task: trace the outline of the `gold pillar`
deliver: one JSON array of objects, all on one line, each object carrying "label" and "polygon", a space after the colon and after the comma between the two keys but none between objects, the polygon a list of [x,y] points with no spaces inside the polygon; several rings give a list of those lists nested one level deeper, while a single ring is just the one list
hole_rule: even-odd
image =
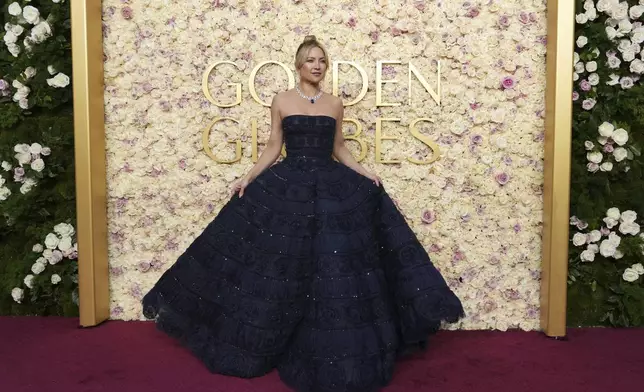
[{"label": "gold pillar", "polygon": [[79,274],[80,318],[80,326],[94,326],[109,318],[109,280],[107,238],[105,133],[104,125],[102,21],[101,0],[71,0],[73,83],[75,151],[75,163],[77,210],[77,227]]},{"label": "gold pillar", "polygon": [[541,300],[541,327],[547,336],[561,337],[566,335],[567,287],[569,224],[571,137],[572,125],[572,83],[575,17],[574,0],[547,0],[547,66],[545,144],[544,161],[544,195]]}]

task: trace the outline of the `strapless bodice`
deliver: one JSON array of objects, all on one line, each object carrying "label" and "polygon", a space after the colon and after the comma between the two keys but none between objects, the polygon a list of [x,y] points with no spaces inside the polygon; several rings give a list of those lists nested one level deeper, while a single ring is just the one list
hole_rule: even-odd
[{"label": "strapless bodice", "polygon": [[306,159],[327,161],[332,159],[336,121],[333,117],[324,115],[310,115],[297,114],[285,116],[282,120],[282,125],[286,150],[287,159]]}]

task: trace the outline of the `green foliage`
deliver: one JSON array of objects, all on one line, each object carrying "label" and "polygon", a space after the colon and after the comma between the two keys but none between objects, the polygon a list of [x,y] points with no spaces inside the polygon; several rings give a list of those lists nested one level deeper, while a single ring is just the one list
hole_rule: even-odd
[{"label": "green foliage", "polygon": [[[21,7],[32,6],[39,10],[41,21],[48,23],[52,34],[40,43],[29,42],[30,50],[25,47],[25,41],[34,25],[9,14],[8,7],[13,1],[2,4],[0,11],[0,78],[10,84],[11,94],[0,98],[0,161],[8,162],[15,168],[20,166],[15,157],[14,145],[37,143],[52,150],[50,155],[42,156],[46,168],[39,172],[31,168],[29,164],[22,165],[27,177],[35,179],[38,183],[26,193],[21,192],[21,183],[15,182],[13,172],[0,169],[0,173],[11,193],[5,201],[0,200],[0,314],[29,315],[60,315],[73,316],[78,314],[77,275],[77,262],[66,258],[54,265],[47,265],[45,271],[35,275],[32,289],[28,289],[22,281],[27,274],[32,274],[31,267],[41,255],[31,250],[35,244],[44,244],[45,238],[59,222],[76,225],[75,199],[72,85],[57,88],[49,85],[48,80],[58,73],[71,76],[71,53],[69,1],[55,3],[50,0],[17,0]],[[12,55],[3,41],[6,23],[23,26],[24,30],[17,42],[21,49],[19,56]],[[17,90],[12,83],[16,80],[29,89],[27,109],[21,107],[12,99]],[[14,302],[10,293],[15,286],[24,289],[24,297],[21,303]],[[31,66],[37,72],[30,78],[26,77],[25,70]],[[52,284],[51,278],[54,273],[63,279],[57,284]]]},{"label": "green foliage", "polygon": [[[644,200],[641,196],[644,188],[642,148],[644,144],[644,85],[640,79],[631,89],[623,89],[619,84],[611,86],[606,84],[612,74],[623,76],[636,76],[629,69],[630,63],[622,60],[619,69],[611,69],[606,62],[608,52],[615,52],[621,60],[621,53],[617,50],[618,40],[611,42],[606,32],[607,15],[600,13],[598,18],[585,24],[577,24],[576,36],[588,37],[588,44],[582,49],[576,48],[582,62],[597,61],[600,83],[587,92],[581,91],[579,83],[591,72],[583,73],[573,87],[581,96],[574,104],[571,183],[571,214],[589,225],[585,232],[607,226],[602,221],[610,207],[617,207],[620,211],[633,210],[638,214],[637,223],[644,224]],[[568,318],[570,326],[644,326],[644,275],[632,284],[621,279],[624,270],[634,264],[643,262],[641,238],[616,232],[622,239],[619,249],[625,254],[622,259],[606,258],[598,254],[593,262],[581,262],[580,255],[584,248],[571,245],[569,267]],[[616,164],[611,171],[590,173],[587,168],[588,161],[584,144],[588,140],[598,145],[598,127],[604,122],[609,122],[628,131],[629,139],[625,147],[629,152],[629,158]],[[594,98],[598,102],[592,110],[584,110],[580,104],[587,98]],[[583,1],[577,0],[577,13],[584,13]],[[629,6],[638,5],[638,0],[627,0]],[[580,230],[571,226],[571,237]],[[593,52],[595,48],[599,50],[599,57]],[[617,232],[617,226],[610,230]],[[611,154],[604,152],[605,158]]]}]

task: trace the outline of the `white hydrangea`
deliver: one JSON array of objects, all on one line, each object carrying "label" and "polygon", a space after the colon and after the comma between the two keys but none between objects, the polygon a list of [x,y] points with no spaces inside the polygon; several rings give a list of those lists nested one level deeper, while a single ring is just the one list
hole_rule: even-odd
[{"label": "white hydrangea", "polygon": [[20,303],[21,303],[24,298],[24,290],[20,288],[16,287],[17,288],[12,289],[11,294],[12,297],[15,302]]},{"label": "white hydrangea", "polygon": [[57,274],[52,274],[51,279],[51,283],[55,285],[61,282],[62,281],[61,277]]}]

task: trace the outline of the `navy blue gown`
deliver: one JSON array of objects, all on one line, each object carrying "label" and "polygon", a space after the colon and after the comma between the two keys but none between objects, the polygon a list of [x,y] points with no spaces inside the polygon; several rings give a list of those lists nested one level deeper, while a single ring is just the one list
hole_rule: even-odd
[{"label": "navy blue gown", "polygon": [[445,281],[383,187],[332,159],[335,119],[327,116],[291,115],[282,119],[287,158],[267,169],[247,186],[243,197],[234,196],[143,299],[143,315],[155,320],[159,329],[181,341],[214,373],[249,378],[263,375],[277,367],[281,380],[298,392],[374,392],[391,380],[396,358],[411,349],[423,348],[429,335],[440,327],[441,321],[456,322],[463,314],[462,305]]}]

